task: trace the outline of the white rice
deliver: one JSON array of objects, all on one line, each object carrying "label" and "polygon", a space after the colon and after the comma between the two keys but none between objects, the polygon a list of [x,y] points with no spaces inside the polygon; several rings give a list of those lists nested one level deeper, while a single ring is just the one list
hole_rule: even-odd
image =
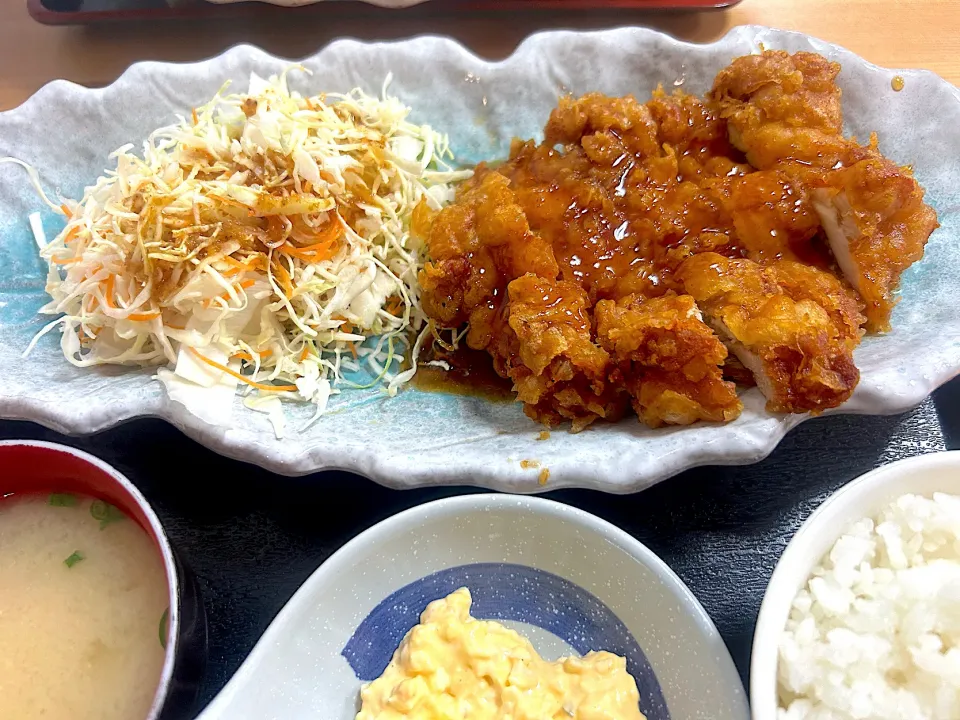
[{"label": "white rice", "polygon": [[778,720],[960,720],[960,497],[935,493],[932,499],[906,494],[884,509],[875,519],[860,520],[843,535],[813,572],[807,584],[796,597],[779,648],[778,678],[780,705]]}]

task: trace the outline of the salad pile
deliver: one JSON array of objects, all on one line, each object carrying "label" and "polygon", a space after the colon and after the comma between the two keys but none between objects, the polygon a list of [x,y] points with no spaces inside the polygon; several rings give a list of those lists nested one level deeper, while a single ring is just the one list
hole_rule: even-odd
[{"label": "salad pile", "polygon": [[[52,299],[41,312],[59,316],[40,333],[61,328],[63,354],[75,365],[127,364],[156,367],[171,397],[207,419],[228,412],[238,383],[248,387],[246,405],[270,413],[280,433],[280,397],[292,397],[316,404],[315,420],[339,388],[381,385],[392,395],[416,373],[418,348],[431,328],[420,306],[417,274],[422,265],[422,249],[409,232],[415,213],[437,210],[454,197],[453,184],[471,173],[450,168],[452,157],[445,135],[407,120],[410,109],[384,92],[378,99],[360,91],[305,97],[288,89],[286,74],[267,80],[252,75],[247,94],[226,94],[224,87],[207,105],[150,135],[138,156],[130,144],[112,153],[117,163],[75,202],[49,203],[67,216],[67,225],[47,244],[37,217],[31,218],[42,254],[49,264],[47,291]],[[365,368],[374,379],[363,386],[349,379]]]}]

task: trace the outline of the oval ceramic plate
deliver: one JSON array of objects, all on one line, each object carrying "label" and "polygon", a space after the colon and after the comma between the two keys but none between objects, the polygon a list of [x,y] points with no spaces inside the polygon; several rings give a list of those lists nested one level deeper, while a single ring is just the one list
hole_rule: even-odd
[{"label": "oval ceramic plate", "polygon": [[[737,56],[768,48],[816,51],[842,63],[841,81],[848,131],[865,138],[872,129],[879,133],[881,150],[899,162],[912,164],[943,224],[930,240],[924,259],[904,274],[903,300],[894,313],[892,334],[866,338],[854,357],[863,375],[854,397],[836,412],[879,414],[899,412],[913,406],[960,371],[960,241],[960,91],[929,72],[881,70],[843,49],[799,34],[742,26],[712,45],[689,45],[650,30],[633,28],[591,33],[555,32],[533,36],[503,63],[485,63],[452,41],[429,36],[385,45],[339,40],[303,63],[314,75],[293,75],[292,85],[303,92],[344,91],[356,86],[378,93],[387,74],[393,73],[391,91],[415,109],[413,118],[448,132],[461,163],[506,156],[511,137],[537,137],[559,94],[594,91],[645,98],[660,83],[702,95],[717,72]],[[293,431],[311,413],[310,407],[291,407],[288,438],[276,440],[266,416],[245,410],[237,399],[230,427],[208,426],[168,399],[152,371],[118,368],[78,370],[63,359],[56,337],[46,336],[26,362],[20,354],[43,322],[35,313],[44,302],[44,272],[26,221],[29,213],[42,208],[20,168],[0,165],[0,415],[35,421],[66,433],[91,433],[136,416],[162,416],[216,451],[292,476],[332,467],[353,470],[393,487],[468,483],[523,493],[574,485],[621,493],[639,490],[694,465],[752,463],[766,456],[804,416],[770,415],[756,388],[743,394],[744,412],[733,424],[650,430],[631,418],[616,424],[598,424],[577,435],[557,430],[545,441],[517,404],[493,404],[481,399],[408,390],[389,400],[379,390],[343,392],[329,414],[304,434]],[[144,63],[133,66],[113,86],[93,91],[61,80],[46,86],[20,108],[0,115],[0,156],[15,155],[39,168],[45,185],[74,198],[104,171],[109,151],[135,141],[209,98],[228,77],[243,88],[252,70],[263,76],[283,70],[290,63],[243,45],[213,59],[192,65]],[[48,234],[60,229],[62,220],[47,212],[43,217]],[[890,84],[897,73],[905,79],[904,90],[894,93]]]}]

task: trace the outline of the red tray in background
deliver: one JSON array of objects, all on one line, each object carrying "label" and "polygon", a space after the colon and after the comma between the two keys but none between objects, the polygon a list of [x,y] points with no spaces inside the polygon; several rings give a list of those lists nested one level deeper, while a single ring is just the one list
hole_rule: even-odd
[{"label": "red tray in background", "polygon": [[[172,8],[163,0],[81,0],[27,0],[28,12],[38,22],[54,25],[74,25],[91,24],[103,21],[240,17],[324,13],[327,17],[368,16],[384,17],[394,13],[415,14],[455,14],[482,11],[559,10],[585,11],[607,9],[658,10],[692,10],[715,9],[732,6],[741,0],[428,0],[420,5],[401,9],[379,8],[359,0],[324,0],[311,5],[294,8],[279,7],[260,2],[242,2],[220,5],[198,0],[178,0]],[[79,10],[53,9],[79,5]]]}]

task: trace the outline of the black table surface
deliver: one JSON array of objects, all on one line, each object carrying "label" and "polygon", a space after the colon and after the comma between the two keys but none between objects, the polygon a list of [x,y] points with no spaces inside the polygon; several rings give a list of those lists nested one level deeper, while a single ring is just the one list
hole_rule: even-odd
[{"label": "black table surface", "polygon": [[[69,438],[27,422],[0,421],[0,439],[41,439],[70,444],[98,456],[128,475],[154,506],[174,545],[198,577],[209,620],[209,659],[198,702],[178,715],[190,719],[219,691],[293,592],[331,553],[361,531],[405,508],[437,498],[476,490],[466,487],[398,491],[385,489],[364,478],[339,471],[298,478],[279,477],[255,467],[221,457],[190,440],[160,420],[137,420],[91,437]],[[753,629],[765,586],[784,547],[801,522],[834,490],[870,469],[903,457],[960,447],[960,377],[917,408],[901,415],[884,417],[836,416],[808,421],[790,433],[768,459],[751,466],[698,468],[684,473],[641,493],[616,497],[592,491],[566,490],[546,493],[547,497],[582,508],[623,528],[653,550],[683,579],[713,618],[746,684]]]}]

